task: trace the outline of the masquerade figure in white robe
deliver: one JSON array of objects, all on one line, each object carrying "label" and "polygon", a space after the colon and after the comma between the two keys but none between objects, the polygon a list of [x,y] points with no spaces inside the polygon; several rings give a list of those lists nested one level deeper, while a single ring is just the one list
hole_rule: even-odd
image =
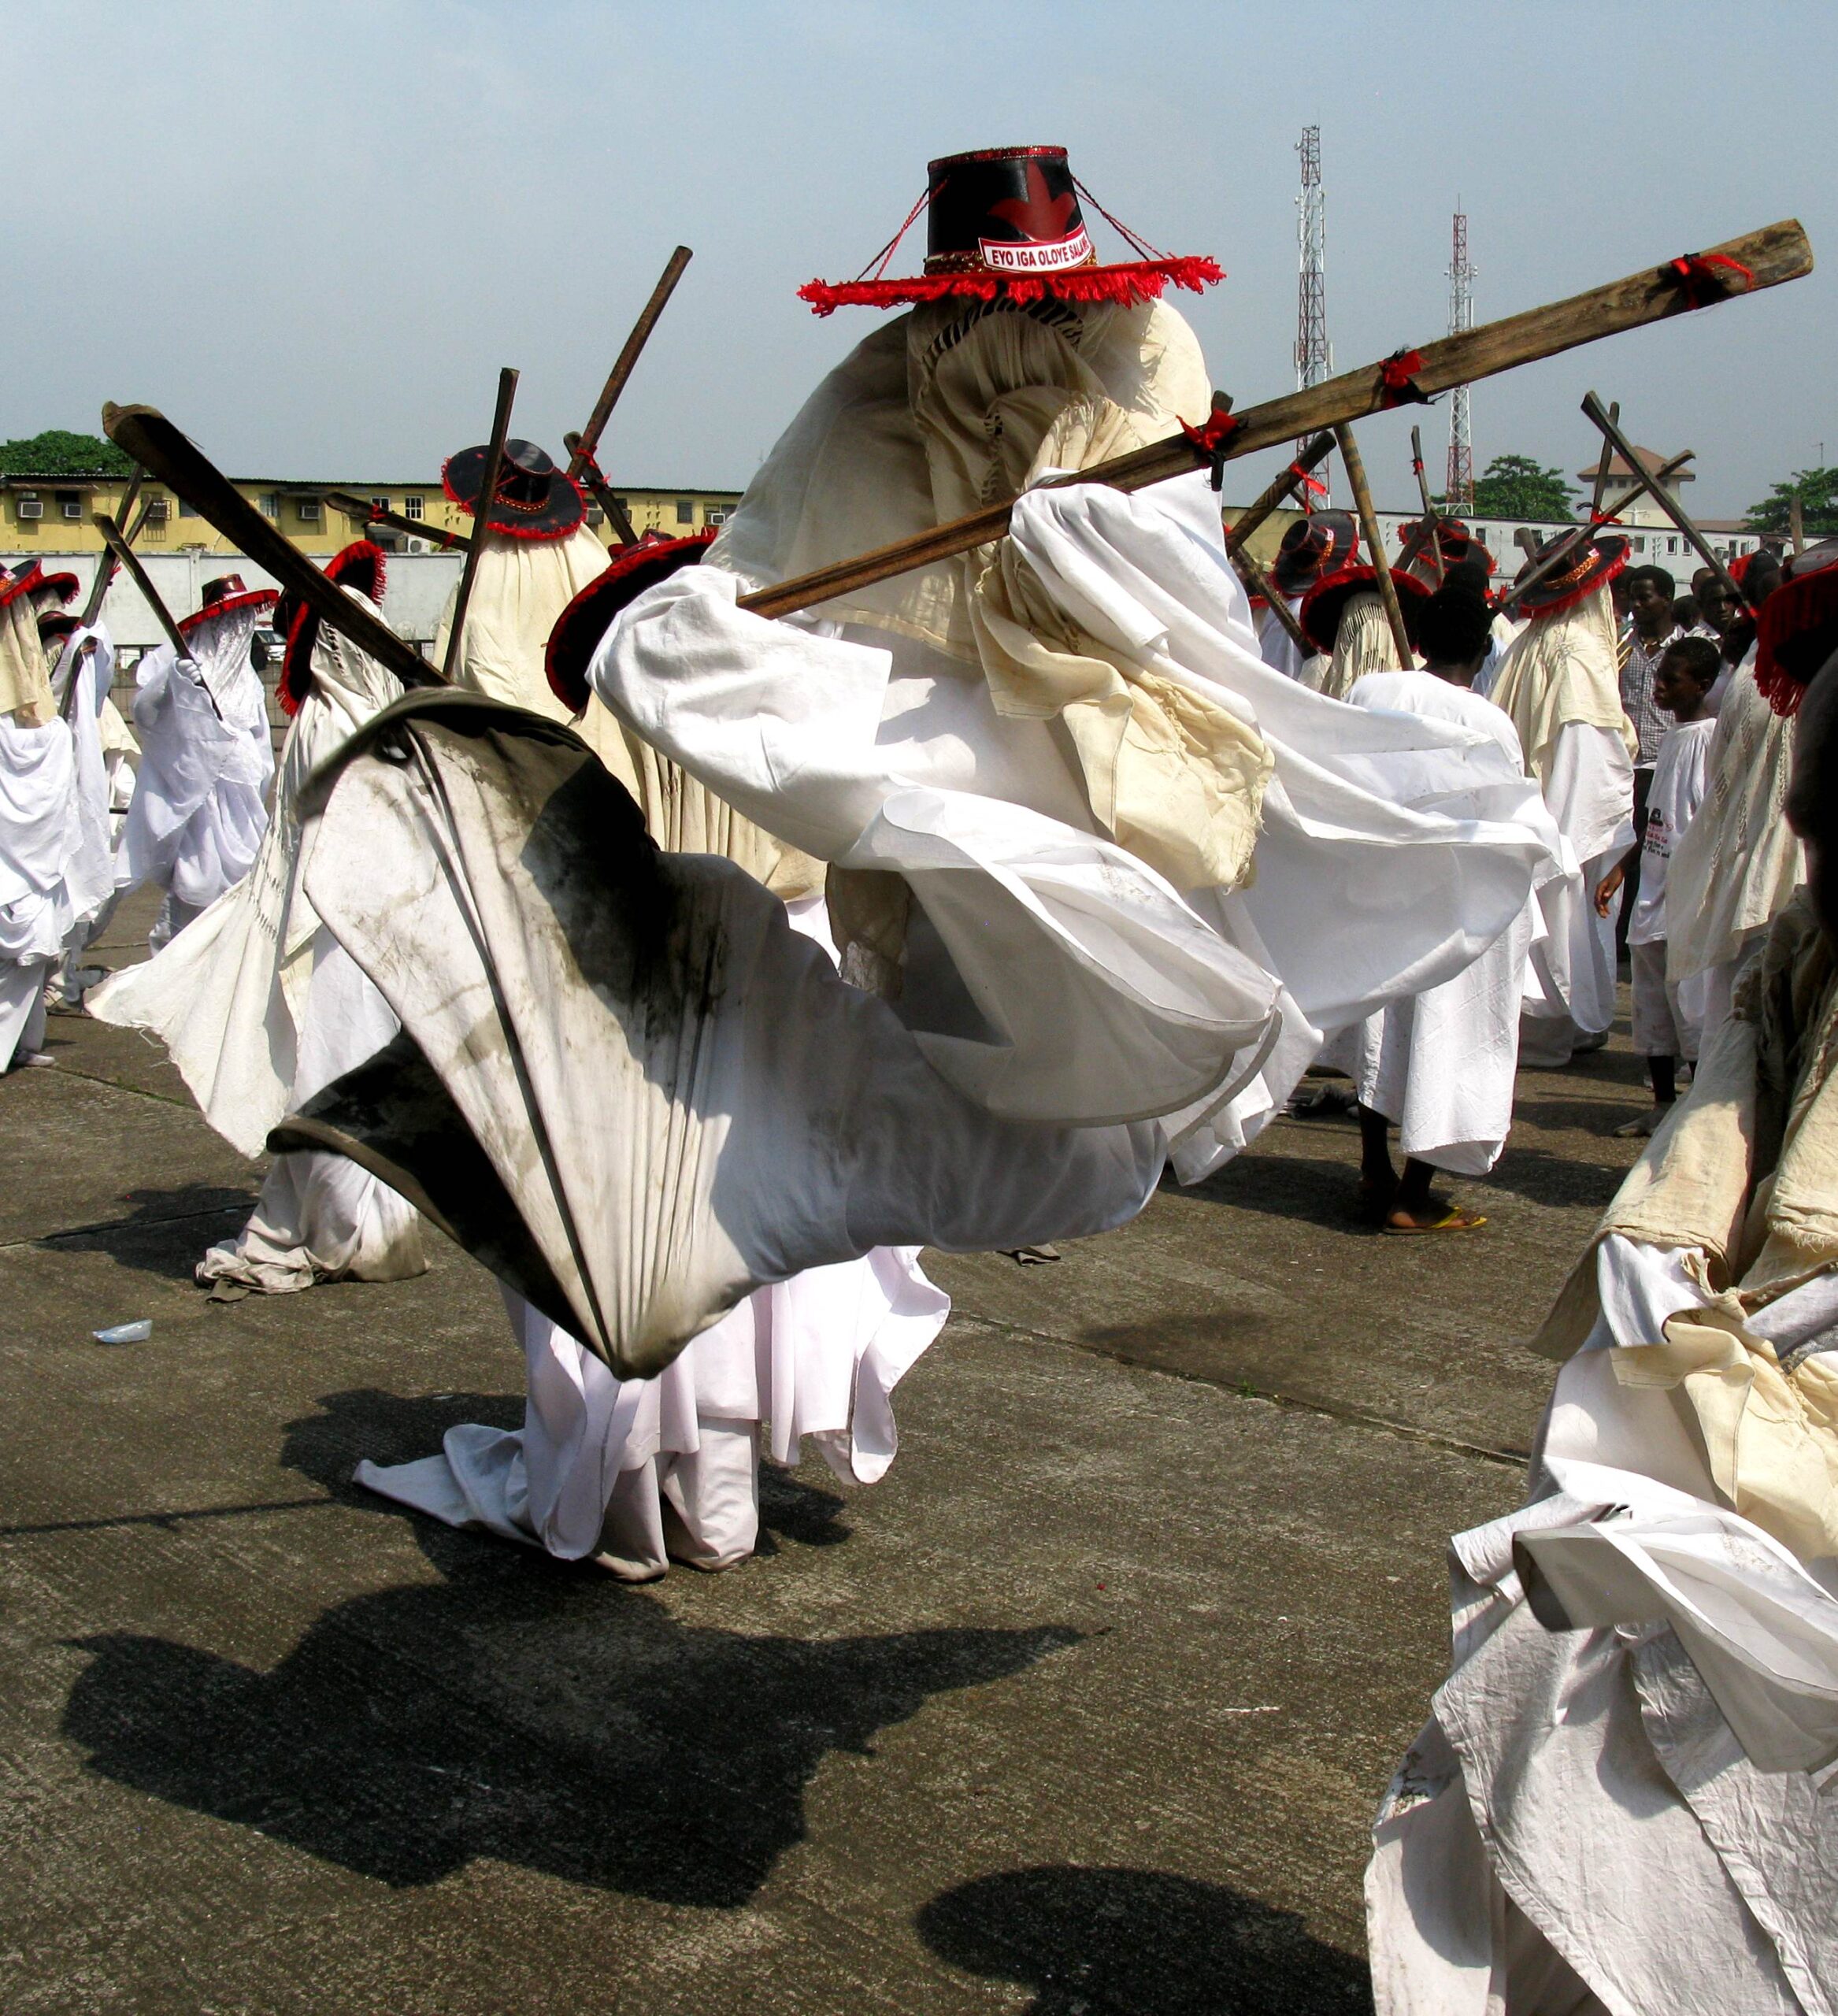
[{"label": "masquerade figure in white robe", "polygon": [[[380,995],[322,927],[302,884],[305,860],[296,800],[303,780],[351,733],[402,691],[395,676],[302,608],[289,610],[280,692],[292,716],[277,780],[273,813],[250,870],[150,961],[118,970],[91,995],[90,1011],[102,1021],[144,1028],[161,1038],[210,1124],[244,1154],[257,1155],[281,1116],[391,1041],[398,1025]],[[218,1292],[292,1292],[328,1280],[401,1280],[425,1270],[416,1212],[370,1173],[339,1155],[306,1150],[276,1157],[249,1222],[235,1240],[209,1250],[196,1269],[199,1282],[218,1284]],[[328,564],[327,575],[379,617],[384,559],[376,546],[358,541]]]},{"label": "masquerade figure in white robe", "polygon": [[1508,653],[1488,695],[1514,722],[1529,773],[1539,780],[1550,811],[1583,870],[1585,894],[1546,913],[1547,934],[1530,962],[1521,1061],[1547,1068],[1562,1065],[1577,1050],[1600,1047],[1614,1017],[1615,1001],[1612,920],[1598,920],[1589,897],[1632,843],[1633,740],[1620,699],[1610,583],[1627,563],[1627,540],[1605,534],[1585,543],[1569,566],[1535,587],[1521,603],[1529,619]]},{"label": "masquerade figure in white robe", "polygon": [[267,825],[265,794],[275,767],[265,692],[250,655],[253,636],[278,598],[274,591],[247,591],[235,574],[206,584],[202,609],[178,624],[187,655],[165,644],[144,656],[138,666],[134,717],[143,747],[137,786],[122,842],[125,888],[153,880],[166,892],[149,942],[155,952],[249,871]]},{"label": "masquerade figure in white robe", "polygon": [[[1353,563],[1317,583],[1304,598],[1299,618],[1318,654],[1304,676],[1304,683],[1327,698],[1345,702],[1358,681],[1369,674],[1414,669],[1414,652],[1410,666],[1399,665],[1400,653],[1377,588],[1376,573],[1369,565]],[[1418,576],[1393,569],[1390,574],[1405,617],[1407,638],[1413,636],[1420,608],[1432,591]]]},{"label": "masquerade figure in white robe", "polygon": [[[732,1567],[751,1555],[758,1540],[760,1438],[776,1461],[795,1463],[808,1435],[845,1482],[873,1482],[886,1470],[895,1448],[892,1388],[941,1329],[950,1304],[920,1270],[917,1247],[878,1247],[859,1259],[809,1270],[747,1297],[651,1380],[621,1380],[567,1330],[507,1289],[507,1307],[528,1372],[525,1424],[514,1433],[466,1424],[448,1432],[439,1454],[401,1466],[359,1465],[358,1481],[435,1517],[539,1545],[561,1558],[587,1558],[630,1581],[661,1576],[673,1558],[710,1569]],[[609,572],[606,551],[584,527],[576,489],[535,444],[515,443],[469,605],[460,669],[462,685],[557,721],[572,717],[543,673],[549,637],[565,606]],[[595,699],[578,730],[638,802],[654,840],[672,851],[719,854],[743,867],[787,901],[793,928],[835,956],[827,939],[820,865],[771,839],[622,728]],[[476,517],[483,459],[472,450],[447,465],[447,487]],[[626,566],[652,565],[650,543],[624,557]],[[436,662],[443,658],[451,605],[435,639]]]},{"label": "masquerade figure in white robe", "polygon": [[[337,1138],[407,1182],[509,1282],[622,1376],[654,1373],[751,1290],[885,1244],[1011,1248],[1114,1225],[1139,1210],[1170,1152],[1184,1176],[1214,1168],[1279,1107],[1322,1035],[1460,970],[1514,924],[1549,849],[1510,814],[1525,791],[1467,731],[1323,701],[1262,664],[1205,475],[1131,496],[1090,486],[1027,491],[1006,541],[775,623],[737,606],[743,589],[839,559],[1203,418],[1211,397],[1191,331],[1153,295],[1182,261],[1100,268],[1058,258],[1058,235],[1023,246],[1052,270],[1012,284],[988,262],[891,285],[923,304],[869,338],[813,395],[707,555],[637,592],[586,654],[586,680],[636,738],[784,845],[827,864],[828,912],[848,988],[750,880],[707,856],[644,854],[578,743],[458,694],[408,701],[350,749],[313,794],[322,836],[307,877],[316,906],[395,1007],[415,1054],[391,1059],[393,1077],[451,1102],[454,1162],[431,1154],[428,1104],[384,1099],[382,1065],[286,1124],[286,1139]],[[1057,228],[1075,202],[1058,150],[1022,150],[933,165],[954,189],[996,164],[1014,186],[966,220],[965,258],[1034,212]]]},{"label": "masquerade figure in white robe", "polygon": [[[1310,589],[1352,562],[1358,555],[1358,528],[1351,513],[1325,510],[1297,519],[1286,528],[1267,576],[1273,587],[1282,596],[1290,614],[1297,619]],[[1258,647],[1265,664],[1317,691],[1327,667],[1319,654],[1302,650],[1267,604],[1258,615]],[[1259,598],[1252,598],[1254,613],[1258,611]]]},{"label": "masquerade figure in white robe", "polygon": [[1781,912],[1701,1057],[1696,1080],[1627,1177],[1536,1344],[1564,1362],[1535,1443],[1528,1503],[1452,1542],[1453,1667],[1379,1812],[1366,1886],[1369,1944],[1379,2016],[1562,2016],[1606,2011],[1825,2016],[1838,1999],[1838,660],[1806,692],[1788,810],[1807,844],[1810,884]]},{"label": "masquerade figure in white robe", "polygon": [[88,900],[73,740],[69,726],[58,714],[39,632],[32,590],[45,577],[33,561],[9,576],[0,571],[0,1071],[44,1058],[45,987],[66,942],[80,925],[79,902]]},{"label": "masquerade figure in white robe", "polygon": [[139,749],[109,698],[117,659],[111,637],[102,624],[83,627],[71,617],[40,618],[40,636],[47,641],[54,695],[72,735],[80,842],[77,919],[52,991],[61,1006],[80,1008],[85,990],[104,976],[102,968],[82,965],[83,951],[105,932],[120,899],[119,842],[135,784],[131,758]]}]

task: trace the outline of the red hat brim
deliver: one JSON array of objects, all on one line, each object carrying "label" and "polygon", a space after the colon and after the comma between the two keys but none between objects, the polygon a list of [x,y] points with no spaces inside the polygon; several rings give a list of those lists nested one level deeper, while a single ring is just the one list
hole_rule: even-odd
[{"label": "red hat brim", "polygon": [[1755,673],[1757,686],[1776,714],[1785,717],[1796,714],[1807,688],[1838,649],[1838,565],[1829,565],[1799,576],[1791,576],[1763,602],[1756,617],[1756,655]]},{"label": "red hat brim", "polygon": [[273,606],[280,599],[278,590],[264,589],[243,592],[224,597],[178,621],[176,627],[181,637],[187,640],[200,628],[227,614],[249,607]]},{"label": "red hat brim", "polygon": [[587,668],[612,621],[637,595],[686,566],[699,563],[717,534],[710,528],[681,539],[649,539],[616,550],[606,570],[583,589],[562,611],[552,629],[546,654],[546,672],[550,690],[577,719],[585,710],[591,693]]},{"label": "red hat brim", "polygon": [[[1366,562],[1355,562],[1317,584],[1303,598],[1297,615],[1299,624],[1317,651],[1325,655],[1332,652],[1345,606],[1352,595],[1361,591],[1377,592],[1377,572]],[[1398,592],[1407,637],[1414,649],[1421,606],[1432,592],[1425,584],[1395,569],[1388,570]]]},{"label": "red hat brim", "polygon": [[[557,467],[550,472],[548,495],[543,504],[530,510],[513,510],[499,498],[487,514],[487,529],[516,539],[539,543],[557,540],[572,532],[584,521],[587,507],[583,491],[563,468]],[[480,445],[458,451],[443,464],[441,482],[447,498],[475,519],[488,449]]]},{"label": "red hat brim", "polygon": [[1089,265],[1016,276],[982,268],[902,278],[859,279],[843,284],[813,280],[797,291],[820,317],[845,305],[889,308],[959,297],[991,302],[1000,296],[1023,304],[1045,298],[1131,305],[1158,298],[1170,284],[1196,294],[1225,278],[1223,269],[1211,258],[1192,256],[1107,265]]},{"label": "red hat brim", "polygon": [[[1589,542],[1594,558],[1580,576],[1568,573],[1551,581],[1540,584],[1517,601],[1521,613],[1529,618],[1550,616],[1573,607],[1598,588],[1613,582],[1627,567],[1632,546],[1626,537],[1598,533]],[[1536,554],[1529,564],[1536,564]],[[1504,592],[1510,598],[1510,587]]]},{"label": "red hat brim", "polygon": [[[310,664],[320,618],[309,605],[295,600],[290,591],[284,614],[285,641],[277,695],[285,713],[292,717],[311,689]],[[385,591],[387,559],[381,548],[369,539],[359,539],[346,546],[326,565],[325,578],[338,585],[354,587],[380,607]]]}]

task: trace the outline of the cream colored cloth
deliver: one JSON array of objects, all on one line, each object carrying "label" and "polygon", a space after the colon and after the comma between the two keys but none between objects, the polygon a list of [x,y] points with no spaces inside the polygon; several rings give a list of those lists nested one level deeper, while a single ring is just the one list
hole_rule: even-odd
[{"label": "cream colored cloth", "polygon": [[[652,836],[669,850],[717,854],[734,861],[788,902],[816,893],[824,886],[821,865],[760,831],[670,762],[622,728],[598,697],[591,695],[585,713],[577,721],[547,683],[547,649],[554,624],[576,595],[606,571],[609,552],[584,525],[564,539],[539,543],[488,534],[469,598],[456,684],[573,727],[638,802]],[[436,628],[435,661],[444,665],[458,584]]]},{"label": "cream colored cloth", "polygon": [[1795,719],[1777,716],[1755,685],[1751,656],[1732,676],[1711,742],[1707,795],[1674,848],[1668,876],[1668,976],[1674,984],[1740,958],[1745,943],[1786,906],[1804,874],[1804,848],[1786,821],[1785,800],[1793,760]]},{"label": "cream colored cloth", "polygon": [[1568,609],[1530,621],[1510,647],[1488,697],[1514,721],[1529,773],[1543,780],[1562,728],[1572,723],[1612,729],[1623,736],[1631,758],[1636,746],[1621,705],[1617,672],[1617,639],[1609,588],[1604,584]]},{"label": "cream colored cloth", "polygon": [[1331,656],[1311,661],[1317,676],[1303,680],[1329,699],[1347,701],[1357,681],[1368,674],[1414,669],[1399,665],[1399,654],[1380,595],[1375,592],[1351,595],[1343,609]]},{"label": "cream colored cloth", "polygon": [[55,718],[56,710],[46,658],[39,638],[31,596],[21,593],[0,610],[0,715],[13,715],[20,727],[41,727]]},{"label": "cream colored cloth", "polygon": [[[780,580],[1015,495],[1051,472],[1081,469],[1162,437],[1210,412],[1211,393],[1197,340],[1172,307],[950,302],[925,306],[875,332],[819,387],[775,449],[709,557],[750,581]],[[823,618],[917,639],[984,680],[999,716],[1054,723],[1069,740],[1095,827],[1183,888],[1240,887],[1247,876],[1271,757],[1254,728],[1203,691],[1171,681],[1091,633],[1049,595],[1015,543],[1002,541],[821,606]]]}]

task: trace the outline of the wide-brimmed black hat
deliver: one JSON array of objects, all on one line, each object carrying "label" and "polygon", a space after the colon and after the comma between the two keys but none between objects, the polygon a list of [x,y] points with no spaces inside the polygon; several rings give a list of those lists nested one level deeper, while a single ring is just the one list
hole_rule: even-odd
[{"label": "wide-brimmed black hat", "polygon": [[[1438,519],[1434,536],[1441,555],[1443,572],[1464,563],[1479,563],[1489,576],[1495,572],[1498,563],[1483,543],[1474,537],[1468,526],[1460,520]],[[1406,570],[1433,589],[1440,586],[1442,579],[1429,542],[1426,539],[1412,558]],[[1421,518],[1404,523],[1399,527],[1400,554],[1417,538],[1422,524]]]},{"label": "wide-brimmed black hat", "polygon": [[[276,692],[284,711],[292,717],[311,689],[311,662],[320,621],[318,614],[291,590],[282,598],[276,614],[275,626],[285,640]],[[328,563],[324,571],[328,580],[357,591],[380,607],[385,591],[387,559],[381,548],[368,539],[359,539],[346,546]]]},{"label": "wide-brimmed black hat", "polygon": [[587,669],[602,637],[618,613],[640,593],[687,565],[699,563],[717,535],[713,528],[676,539],[649,533],[634,545],[616,550],[608,569],[577,594],[560,615],[552,629],[546,654],[546,673],[551,691],[577,717],[584,712],[591,692]]},{"label": "wide-brimmed black hat", "polygon": [[[1356,561],[1321,581],[1304,596],[1297,617],[1304,632],[1319,653],[1330,654],[1334,647],[1341,618],[1349,598],[1360,592],[1377,593],[1377,572],[1369,564]],[[1388,570],[1398,594],[1407,638],[1414,648],[1421,608],[1432,592],[1427,584],[1395,568]]]},{"label": "wide-brimmed black hat", "polygon": [[276,589],[247,590],[240,574],[232,573],[205,583],[201,589],[202,606],[196,612],[179,620],[176,627],[181,637],[188,640],[198,630],[229,613],[245,608],[272,606],[280,599]]},{"label": "wide-brimmed black hat", "polygon": [[[1597,533],[1582,543],[1573,558],[1516,598],[1521,613],[1529,618],[1550,616],[1573,606],[1596,589],[1612,582],[1626,567],[1631,550],[1629,539],[1618,535]],[[1537,567],[1569,534],[1561,532],[1536,547],[1529,558],[1522,575]]]},{"label": "wide-brimmed black hat", "polygon": [[1764,600],[1756,617],[1757,644],[1755,673],[1757,686],[1777,714],[1788,717],[1797,712],[1806,688],[1838,649],[1838,539],[1826,539],[1784,561],[1783,584]]},{"label": "wide-brimmed black hat", "polygon": [[46,611],[38,617],[37,628],[41,643],[47,645],[57,639],[67,637],[83,626],[80,616],[61,609],[54,609]]},{"label": "wide-brimmed black hat", "polygon": [[[1073,174],[1063,146],[1038,146],[980,150],[932,160],[928,165],[928,189],[894,238],[854,281],[810,281],[798,293],[821,316],[843,305],[903,306],[955,296],[1031,302],[1048,296],[1070,301],[1132,302],[1157,298],[1169,284],[1196,292],[1225,277],[1215,261],[1201,257],[1168,257],[1143,242],[1095,203]],[[1080,206],[1081,193],[1131,246],[1135,259],[1106,265],[1099,263]],[[928,249],[921,276],[888,278],[885,269],[921,208],[928,215]]]},{"label": "wide-brimmed black hat", "polygon": [[[495,495],[485,521],[489,528],[516,538],[543,543],[565,536],[584,522],[587,507],[580,488],[542,447],[526,439],[506,439]],[[443,465],[443,484],[447,496],[475,518],[490,448],[484,444],[458,451]]]},{"label": "wide-brimmed black hat", "polygon": [[1352,515],[1329,509],[1295,521],[1284,532],[1269,576],[1281,592],[1290,598],[1304,593],[1317,584],[1354,560],[1358,548],[1358,529]]}]

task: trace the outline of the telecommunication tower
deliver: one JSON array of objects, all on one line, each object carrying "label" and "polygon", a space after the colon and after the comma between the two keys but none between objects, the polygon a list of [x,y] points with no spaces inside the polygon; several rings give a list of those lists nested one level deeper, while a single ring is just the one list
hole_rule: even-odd
[{"label": "telecommunication tower", "polygon": [[1299,389],[1306,389],[1324,381],[1332,373],[1332,351],[1327,334],[1325,293],[1325,192],[1321,185],[1319,126],[1305,127],[1297,150],[1301,159],[1301,187],[1298,199],[1299,284],[1297,334],[1294,353]]},{"label": "telecommunication tower", "polygon": [[[1474,509],[1474,481],[1471,439],[1469,387],[1464,384],[1453,388],[1450,402],[1450,426],[1444,508],[1451,515],[1472,515]],[[1466,215],[1458,207],[1453,217],[1451,262],[1447,273],[1451,282],[1449,332],[1452,336],[1473,328],[1473,281],[1476,275],[1469,258]]]}]

